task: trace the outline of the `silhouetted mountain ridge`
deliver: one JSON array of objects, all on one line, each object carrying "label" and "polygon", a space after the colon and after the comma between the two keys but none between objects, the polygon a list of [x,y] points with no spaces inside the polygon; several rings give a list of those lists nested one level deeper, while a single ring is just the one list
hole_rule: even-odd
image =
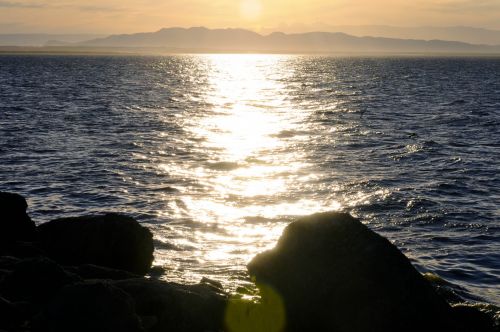
[{"label": "silhouetted mountain ridge", "polygon": [[13,33],[11,34],[0,34],[0,46],[41,46],[49,44],[52,45],[67,45],[72,43],[76,43],[84,41],[91,39],[100,38],[104,37],[106,35],[96,34],[54,34],[32,33]]},{"label": "silhouetted mountain ridge", "polygon": [[358,37],[339,32],[314,32],[291,34],[275,32],[265,36],[245,29],[210,29],[202,27],[194,27],[190,28],[165,28],[155,32],[117,35],[92,40],[75,44],[79,46],[100,47],[149,48],[168,48],[180,50],[226,52],[279,52],[302,53],[371,52],[414,52],[421,53],[438,52],[461,53],[500,53],[500,46],[482,45],[476,45],[453,41],[402,39],[378,37]]},{"label": "silhouetted mountain ridge", "polygon": [[373,25],[339,25],[317,24],[314,26],[305,26],[301,25],[295,26],[284,26],[280,28],[266,29],[267,32],[277,31],[283,31],[289,33],[299,33],[311,31],[342,32],[355,36],[361,37],[366,36],[392,38],[401,39],[436,40],[456,41],[474,44],[500,45],[500,31],[475,27],[459,26],[451,26],[439,27],[427,26],[407,27],[395,26]]}]

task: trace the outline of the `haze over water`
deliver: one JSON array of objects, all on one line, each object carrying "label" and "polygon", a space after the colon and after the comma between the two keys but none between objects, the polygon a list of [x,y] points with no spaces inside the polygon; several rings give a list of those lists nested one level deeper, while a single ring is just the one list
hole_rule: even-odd
[{"label": "haze over water", "polygon": [[164,266],[166,280],[197,282],[204,276],[219,280],[230,290],[249,284],[245,264],[256,254],[274,245],[285,225],[298,216],[322,211],[337,210],[350,212],[395,243],[422,272],[431,271],[490,302],[499,304],[500,258],[499,226],[500,180],[498,176],[500,153],[500,58],[360,58],[264,55],[200,55],[163,57],[0,56],[0,189],[21,193],[28,198],[31,216],[39,224],[58,217],[114,211],[131,214],[154,231],[156,244],[156,264]]}]

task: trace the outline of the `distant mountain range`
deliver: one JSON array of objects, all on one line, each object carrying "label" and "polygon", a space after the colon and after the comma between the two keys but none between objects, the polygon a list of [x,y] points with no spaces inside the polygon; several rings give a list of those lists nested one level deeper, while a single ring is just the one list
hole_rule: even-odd
[{"label": "distant mountain range", "polygon": [[[34,46],[40,46],[39,41],[46,38],[44,46],[50,48],[63,48],[67,50],[93,50],[101,51],[105,50],[147,53],[178,52],[190,53],[213,52],[257,52],[280,53],[455,53],[471,53],[500,54],[500,45],[474,44],[457,41],[391,38],[386,37],[358,36],[351,35],[341,32],[323,32],[289,33],[276,32],[266,35],[262,35],[245,29],[208,29],[201,26],[191,28],[165,28],[156,32],[114,35],[96,38],[88,35],[59,35],[65,38],[60,38],[56,35],[26,35],[24,42],[16,45],[21,46],[29,45],[29,40],[38,41]],[[5,43],[7,36],[13,35],[0,35],[0,45],[10,45]]]},{"label": "distant mountain range", "polygon": [[88,34],[25,34],[0,34],[0,46],[44,46],[48,44],[48,43],[62,45],[80,42],[92,39],[104,37],[106,35]]},{"label": "distant mountain range", "polygon": [[338,25],[316,24],[312,26],[297,25],[299,26],[285,26],[278,28],[264,30],[264,32],[282,31],[288,33],[296,33],[316,31],[335,32],[341,32],[359,37],[366,36],[405,39],[436,40],[457,41],[474,44],[500,45],[500,30],[496,30],[480,28],[460,26],[442,27],[423,26],[419,27],[405,27],[378,25]]},{"label": "distant mountain range", "polygon": [[192,28],[172,28],[162,29],[156,32],[121,35],[116,35],[87,41],[76,44],[77,46],[96,47],[131,48],[164,48],[170,50],[194,52],[273,52],[296,53],[387,53],[500,53],[500,46],[482,45],[477,45],[454,41],[402,39],[378,37],[357,37],[343,33],[321,32],[315,32],[292,34],[276,32],[265,36],[248,30],[238,29],[209,29],[202,27]]}]

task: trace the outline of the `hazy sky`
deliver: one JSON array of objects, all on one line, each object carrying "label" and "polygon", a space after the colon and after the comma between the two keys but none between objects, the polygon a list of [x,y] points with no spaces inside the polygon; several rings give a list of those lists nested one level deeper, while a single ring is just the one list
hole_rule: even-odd
[{"label": "hazy sky", "polygon": [[163,27],[182,26],[204,26],[212,28],[238,27],[252,29],[256,31],[285,30],[289,27],[309,30],[326,25],[373,25],[420,26],[470,26],[500,29],[500,0],[308,0],[0,0],[0,33],[27,32],[72,33],[127,33],[145,31],[156,31]]}]

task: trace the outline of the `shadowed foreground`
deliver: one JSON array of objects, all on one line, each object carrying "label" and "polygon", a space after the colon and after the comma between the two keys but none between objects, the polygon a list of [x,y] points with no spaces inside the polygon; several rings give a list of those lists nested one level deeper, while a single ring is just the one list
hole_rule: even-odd
[{"label": "shadowed foreground", "polygon": [[184,285],[155,280],[147,276],[153,260],[153,242],[151,233],[132,218],[115,214],[54,220],[37,227],[26,213],[27,204],[24,198],[16,194],[0,193],[0,331],[7,331],[201,331],[340,331],[498,331],[498,326],[486,311],[495,312],[496,308],[484,306],[482,311],[472,306],[452,305],[463,301],[443,281],[433,277],[434,286],[415,270],[407,258],[386,239],[371,231],[358,220],[344,213],[322,213],[299,219],[287,226],[276,247],[255,257],[247,268],[254,277],[260,290],[261,300],[254,302],[228,295],[218,282],[206,279],[195,285]]}]

